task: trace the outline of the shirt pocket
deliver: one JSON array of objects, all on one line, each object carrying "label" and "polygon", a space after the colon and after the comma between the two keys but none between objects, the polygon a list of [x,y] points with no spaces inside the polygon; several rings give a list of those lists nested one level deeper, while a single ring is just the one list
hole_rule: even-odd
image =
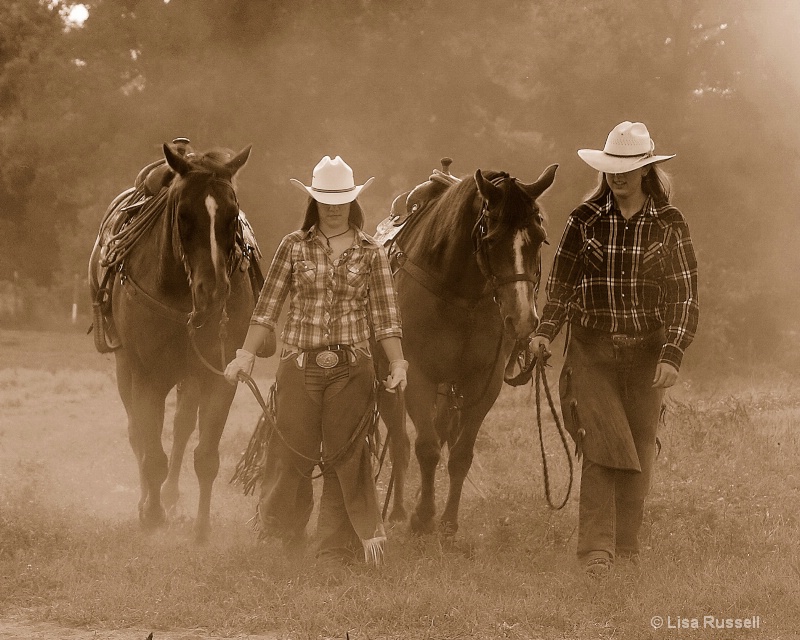
[{"label": "shirt pocket", "polygon": [[306,260],[301,260],[293,264],[292,273],[292,280],[296,288],[300,290],[305,290],[313,287],[316,280],[317,270],[317,266],[314,262]]},{"label": "shirt pocket", "polygon": [[642,255],[640,266],[640,271],[642,275],[651,278],[657,278],[662,277],[665,271],[666,252],[663,242],[657,241],[650,244],[646,249]]},{"label": "shirt pocket", "polygon": [[345,279],[347,286],[360,292],[366,295],[366,291],[370,270],[369,265],[366,260],[366,255],[353,260],[348,261],[345,267]]},{"label": "shirt pocket", "polygon": [[602,271],[605,263],[605,252],[602,244],[597,238],[589,238],[584,244],[581,250],[580,257],[585,269],[589,273],[597,273]]}]

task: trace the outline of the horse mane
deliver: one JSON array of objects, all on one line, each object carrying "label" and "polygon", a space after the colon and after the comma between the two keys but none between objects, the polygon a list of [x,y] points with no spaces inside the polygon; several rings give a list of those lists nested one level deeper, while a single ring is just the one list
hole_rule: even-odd
[{"label": "horse mane", "polygon": [[462,227],[462,222],[468,215],[472,218],[473,203],[477,193],[477,186],[471,176],[466,176],[459,182],[454,184],[445,190],[442,195],[418,213],[422,221],[423,215],[428,224],[424,225],[424,232],[420,234],[418,239],[420,250],[423,254],[430,256],[436,256],[439,252],[441,245],[452,238],[455,231]]},{"label": "horse mane", "polygon": [[[454,234],[459,230],[468,235],[472,234],[473,228],[478,220],[474,208],[475,198],[479,196],[476,182],[472,176],[466,176],[446,190],[440,197],[418,214],[427,218],[428,223],[419,239],[420,250],[426,255],[433,256],[439,255],[442,246],[451,242]],[[516,181],[512,178],[503,189],[504,200],[499,209],[504,214],[499,224],[493,225],[487,237],[489,238],[521,228],[531,223],[531,211],[538,213],[536,205],[524,191],[516,185]],[[482,173],[487,181],[510,177],[504,172],[488,170]]]}]

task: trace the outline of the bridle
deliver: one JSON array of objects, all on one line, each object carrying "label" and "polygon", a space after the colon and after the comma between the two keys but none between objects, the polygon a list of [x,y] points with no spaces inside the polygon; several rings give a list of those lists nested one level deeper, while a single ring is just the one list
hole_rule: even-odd
[{"label": "bridle", "polygon": [[[516,273],[501,277],[497,276],[491,266],[491,260],[486,240],[489,232],[488,221],[497,220],[490,215],[488,198],[482,197],[481,210],[472,232],[472,239],[479,268],[491,287],[495,300],[498,304],[498,293],[501,286],[518,282],[531,282],[534,289],[534,298],[538,296],[542,269],[540,252],[538,258],[536,271],[533,277],[526,272]],[[509,181],[509,189],[504,192],[503,205],[507,199],[509,190],[516,184],[517,179],[504,172],[490,181],[493,185],[500,187],[504,182]]]},{"label": "bridle", "polygon": [[[192,296],[192,309],[187,316],[186,324],[191,344],[196,355],[202,364],[211,371],[222,376],[227,362],[224,345],[227,338],[227,326],[229,319],[227,312],[227,299],[230,294],[230,289],[220,310],[220,315],[218,335],[219,340],[221,368],[217,369],[203,356],[195,340],[196,331],[204,326],[204,322],[196,324],[197,312],[194,306],[194,300]],[[193,170],[186,175],[197,174],[206,176],[210,174],[209,183],[224,186],[230,191],[237,214],[237,229],[234,233],[234,243],[226,258],[227,268],[227,278],[231,278],[237,266],[235,235],[240,232],[241,222],[238,216],[239,208],[239,201],[231,179],[219,177],[216,173],[200,170]],[[170,198],[169,203],[172,232],[172,244],[177,257],[183,265],[189,279],[191,271],[180,237],[176,198]]]}]

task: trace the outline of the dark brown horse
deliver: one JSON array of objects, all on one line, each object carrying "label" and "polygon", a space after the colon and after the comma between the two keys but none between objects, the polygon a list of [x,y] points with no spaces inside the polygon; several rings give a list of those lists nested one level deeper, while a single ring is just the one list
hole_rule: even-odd
[{"label": "dark brown horse", "polygon": [[[450,186],[431,188],[434,199],[410,216],[390,247],[403,326],[403,349],[410,364],[405,406],[416,429],[415,450],[421,473],[421,493],[410,523],[414,532],[432,532],[435,512],[434,478],[444,442],[448,445],[449,494],[441,520],[442,530],[453,534],[458,528],[458,511],[463,484],[473,459],[473,448],[480,426],[502,389],[504,370],[517,340],[526,340],[537,326],[536,296],[541,272],[541,246],[547,239],[537,199],[553,182],[557,166],[551,165],[534,184],[523,184],[504,172],[480,171]],[[411,446],[395,404],[382,392],[380,403],[382,418],[387,425],[392,454],[395,493],[391,520],[405,519],[404,484]],[[448,391],[449,399],[441,397],[442,390]]]},{"label": "dark brown horse", "polygon": [[[235,390],[219,373],[243,340],[255,302],[246,260],[237,239],[243,230],[233,177],[249,158],[250,146],[236,155],[224,149],[183,158],[164,145],[165,159],[175,174],[171,182],[160,194],[144,203],[111,235],[102,228],[88,265],[93,300],[103,302],[103,326],[111,336],[116,360],[118,390],[127,412],[129,439],[138,464],[141,486],[138,517],[144,529],[153,529],[166,522],[165,504],[177,500],[177,480],[184,448],[197,422],[200,440],[194,452],[194,466],[200,486],[195,532],[198,541],[209,538],[212,485],[220,468],[218,447]],[[162,445],[165,399],[173,387],[179,385],[175,441],[170,465]],[[135,194],[116,200],[112,208],[118,212]],[[162,502],[162,488],[169,471],[170,479]],[[111,278],[103,277],[112,264]]]}]

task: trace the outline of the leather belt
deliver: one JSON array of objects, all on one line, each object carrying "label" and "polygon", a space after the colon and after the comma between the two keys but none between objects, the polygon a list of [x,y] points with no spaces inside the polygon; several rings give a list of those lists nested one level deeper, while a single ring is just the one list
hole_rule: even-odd
[{"label": "leather belt", "polygon": [[663,327],[649,333],[637,334],[609,333],[583,327],[579,325],[571,325],[570,330],[577,339],[588,342],[610,342],[616,349],[632,349],[650,347],[663,344],[664,336]]}]

